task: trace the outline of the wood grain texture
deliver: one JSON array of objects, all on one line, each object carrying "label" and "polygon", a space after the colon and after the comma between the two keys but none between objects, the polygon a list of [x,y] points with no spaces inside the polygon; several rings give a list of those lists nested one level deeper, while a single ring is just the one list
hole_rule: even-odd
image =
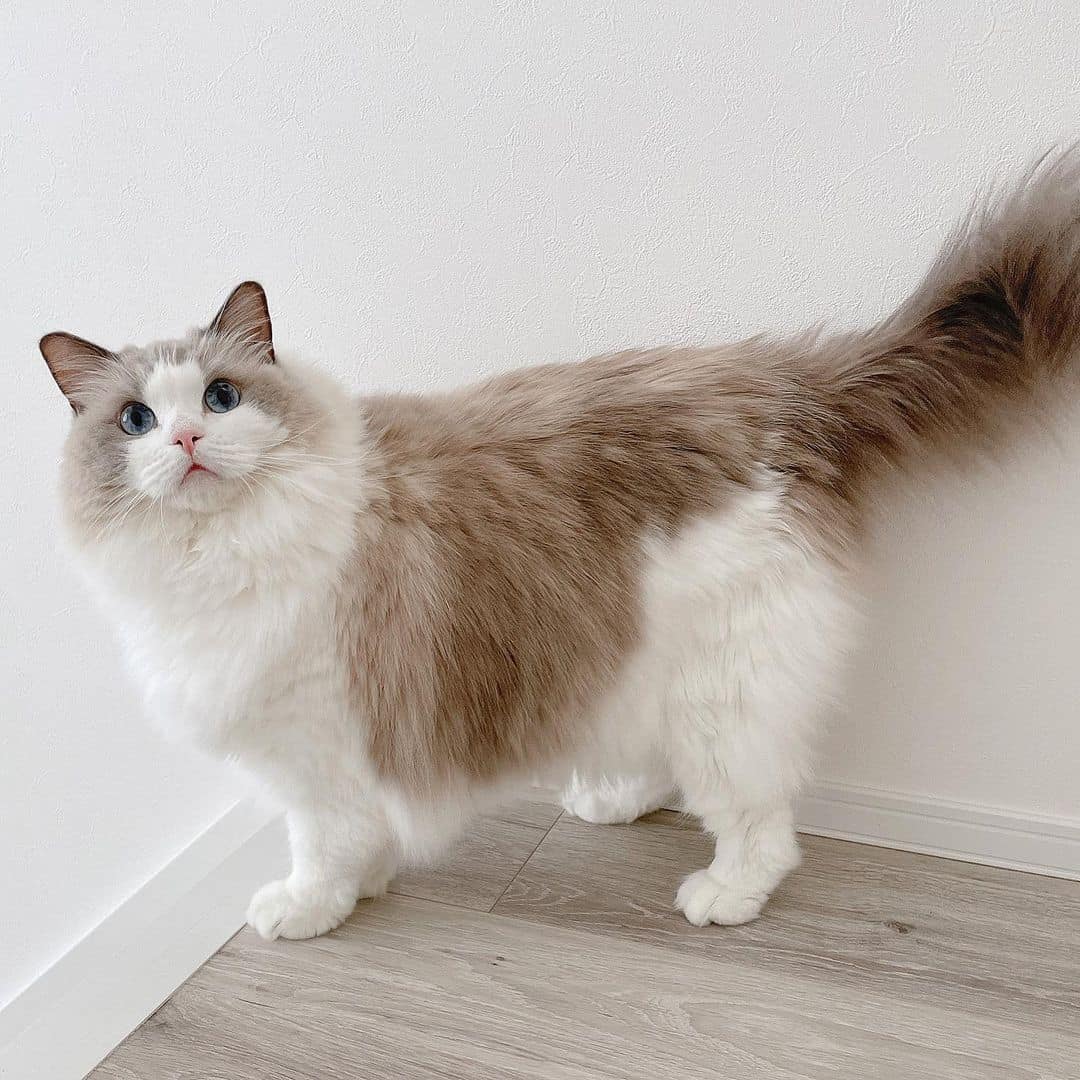
[{"label": "wood grain texture", "polygon": [[546,835],[545,828],[485,817],[479,821],[444,860],[432,868],[407,870],[398,875],[389,890],[395,894],[435,900],[476,910],[489,911]]},{"label": "wood grain texture", "polygon": [[556,792],[550,789],[537,787],[525,790],[516,799],[485,814],[437,865],[425,868],[412,868],[402,871],[391,885],[390,892],[485,911],[490,910],[560,816]]},{"label": "wood grain texture", "polygon": [[539,786],[532,786],[521,791],[511,800],[492,809],[486,816],[492,819],[527,825],[531,825],[548,829],[560,818],[562,811],[559,801],[560,792],[552,788]]},{"label": "wood grain texture", "polygon": [[1010,1019],[1026,1013],[1041,1026],[1080,1036],[1080,885],[1071,882],[818,837],[802,836],[803,865],[782,884],[759,921],[742,927],[697,930],[672,909],[673,888],[684,873],[708,864],[710,844],[691,821],[664,810],[629,827],[600,829],[565,817],[558,822],[494,910],[500,913],[644,942],[711,960],[719,956],[764,969],[796,972],[853,988],[880,988],[950,1005],[961,999],[974,1014]]},{"label": "wood grain texture", "polygon": [[[362,904],[344,928],[316,941],[264,943],[245,930],[201,969],[92,1075],[98,1080],[365,1080],[369,1078],[542,1078],[839,1080],[1080,1080],[1080,885],[817,838],[805,839],[806,861],[755,925],[734,929],[691,929],[670,908],[678,877],[704,864],[710,845],[678,816],[664,811],[628,828],[591,826],[561,817],[548,832],[509,813],[484,822],[485,839],[437,878],[410,886],[450,902],[397,895]],[[458,906],[463,879],[479,876],[472,906],[479,909],[520,853],[515,845],[533,835],[543,839],[491,912]],[[483,845],[493,845],[499,873],[483,874]]]}]

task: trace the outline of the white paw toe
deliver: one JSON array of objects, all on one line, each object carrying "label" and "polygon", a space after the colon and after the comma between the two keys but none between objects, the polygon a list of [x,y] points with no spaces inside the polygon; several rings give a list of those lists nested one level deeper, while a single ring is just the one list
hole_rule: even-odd
[{"label": "white paw toe", "polygon": [[269,882],[254,894],[247,912],[247,922],[261,937],[270,940],[280,937],[295,939],[310,938],[332,930],[346,919],[355,904],[330,895],[316,894],[299,897],[292,893],[286,880]]},{"label": "white paw toe", "polygon": [[768,896],[752,891],[745,887],[740,888],[737,882],[729,883],[713,877],[706,869],[692,874],[683,881],[676,896],[676,905],[689,922],[697,926],[704,926],[710,923],[722,925],[740,925],[751,921],[758,917]]}]

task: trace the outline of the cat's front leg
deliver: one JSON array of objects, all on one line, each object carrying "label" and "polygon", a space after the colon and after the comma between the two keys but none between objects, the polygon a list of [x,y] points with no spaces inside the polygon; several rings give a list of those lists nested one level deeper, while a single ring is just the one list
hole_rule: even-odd
[{"label": "cat's front leg", "polygon": [[308,938],[331,931],[346,919],[359,899],[384,893],[397,868],[396,845],[382,810],[377,804],[346,806],[327,804],[290,808],[287,815],[293,869],[287,878],[268,883],[254,894],[247,913],[247,921],[263,938]]}]

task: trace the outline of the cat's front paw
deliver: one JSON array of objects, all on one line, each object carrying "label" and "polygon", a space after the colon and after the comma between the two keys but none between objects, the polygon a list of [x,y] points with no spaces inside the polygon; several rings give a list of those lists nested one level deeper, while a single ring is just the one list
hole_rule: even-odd
[{"label": "cat's front paw", "polygon": [[685,878],[677,893],[676,906],[689,922],[697,926],[704,926],[710,923],[722,925],[741,925],[757,918],[768,897],[737,881],[726,882],[715,877],[707,870],[700,870]]},{"label": "cat's front paw", "polygon": [[262,887],[254,894],[247,912],[247,922],[262,938],[270,940],[278,938],[301,939],[317,936],[335,928],[347,918],[355,906],[355,898],[349,899],[321,890],[301,890],[291,887],[288,880],[276,880]]}]

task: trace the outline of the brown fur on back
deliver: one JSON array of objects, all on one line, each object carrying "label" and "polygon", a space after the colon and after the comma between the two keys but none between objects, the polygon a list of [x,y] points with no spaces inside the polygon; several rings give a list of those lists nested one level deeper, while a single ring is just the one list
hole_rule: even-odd
[{"label": "brown fur on back", "polygon": [[452,395],[367,399],[362,406],[373,450],[372,478],[376,491],[348,577],[361,584],[345,620],[356,702],[370,725],[373,758],[385,774],[413,789],[454,775],[485,776],[542,760],[565,744],[571,726],[611,687],[640,632],[639,589],[643,539],[651,530],[672,536],[687,519],[721,509],[733,490],[748,483],[761,447],[736,402],[717,395],[721,365],[704,355],[642,353],[516,372]]},{"label": "brown fur on back", "polygon": [[372,757],[382,774],[418,794],[455,776],[482,778],[537,763],[566,745],[579,721],[610,690],[641,633],[640,586],[644,540],[651,532],[673,536],[691,520],[720,511],[765,468],[785,490],[791,523],[816,541],[823,557],[835,558],[849,540],[865,496],[883,466],[956,437],[970,441],[995,429],[1001,406],[1026,395],[1045,373],[1063,370],[1080,345],[1080,156],[1072,152],[1038,167],[1016,191],[973,214],[909,301],[894,316],[867,333],[773,343],[760,339],[721,349],[640,352],[518,371],[447,396],[371,398],[361,402],[371,448],[374,496],[361,521],[340,623],[355,705],[369,726]]}]

